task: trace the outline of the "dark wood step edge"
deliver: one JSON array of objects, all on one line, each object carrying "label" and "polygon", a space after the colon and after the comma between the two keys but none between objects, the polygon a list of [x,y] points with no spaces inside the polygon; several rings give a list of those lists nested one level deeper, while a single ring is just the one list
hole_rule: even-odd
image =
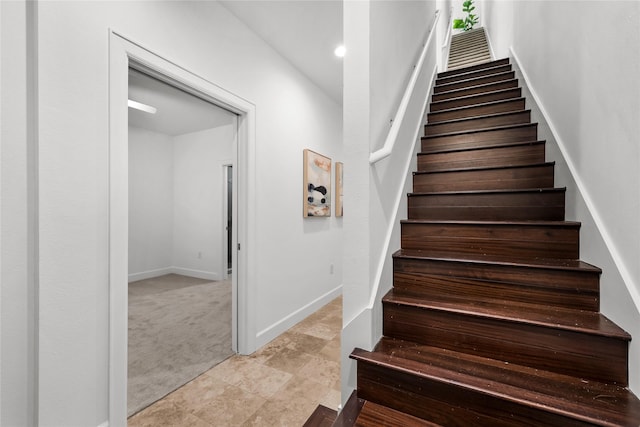
[{"label": "dark wood step edge", "polygon": [[366,400],[358,398],[357,391],[354,390],[338,415],[332,427],[350,427],[354,426],[357,419]]},{"label": "dark wood step edge", "polygon": [[[480,380],[470,375],[449,370],[449,369],[432,366],[426,367],[419,362],[375,352],[369,352],[360,348],[355,348],[349,357],[359,362],[367,363],[387,369],[432,381],[449,384],[456,387],[510,402],[563,416],[598,425],[614,425],[610,423],[602,424],[602,420],[596,416],[592,417],[586,414],[584,406],[573,402],[569,399],[563,401],[563,408],[559,408],[553,403],[557,402],[557,398],[541,393],[523,389],[519,387],[486,379]],[[527,397],[517,397],[525,393]],[[536,394],[537,398],[533,398],[532,394]]]},{"label": "dark wood step edge", "polygon": [[[442,84],[446,84],[470,79],[471,78],[483,76],[487,75],[498,74],[502,72],[509,72],[513,70],[510,64],[507,65],[499,65],[492,67],[479,70],[471,71],[467,73],[441,78],[436,78],[436,85]],[[504,67],[508,67],[508,69],[502,71],[498,71]],[[450,79],[456,79],[458,80],[444,81]]]},{"label": "dark wood step edge", "polygon": [[481,150],[487,150],[503,148],[521,146],[532,145],[545,144],[547,140],[537,140],[535,141],[528,141],[508,143],[504,144],[488,145],[469,147],[458,147],[446,148],[439,150],[435,151],[423,152],[418,153],[418,156],[426,156],[434,154],[438,154],[460,152],[472,151]]},{"label": "dark wood step edge", "polygon": [[[472,98],[476,98],[485,97],[493,95],[499,95],[506,92],[513,91],[518,91],[521,95],[521,88],[517,87],[511,87],[513,88],[500,89],[479,93],[450,98],[438,101],[433,101],[429,104],[437,106],[446,103],[455,102],[468,100],[473,102]],[[480,104],[472,103],[465,106],[459,107],[453,107],[456,108],[462,108],[475,106]],[[430,107],[429,111],[434,113],[442,111],[447,111],[450,109],[436,110],[432,110]],[[498,100],[502,101],[503,99]]]},{"label": "dark wood step edge", "polygon": [[485,128],[468,130],[445,133],[434,135],[425,136],[421,137],[422,140],[426,140],[445,137],[451,137],[471,134],[476,133],[480,133],[496,131],[506,130],[529,127],[537,127],[539,123],[526,123],[522,124],[504,125]]},{"label": "dark wood step edge", "polygon": [[484,63],[461,68],[454,70],[446,71],[438,73],[437,78],[442,78],[465,73],[478,70],[487,68],[491,68],[495,66],[511,64],[508,58],[504,58],[502,59],[496,60]]},{"label": "dark wood step edge", "polygon": [[443,195],[451,195],[462,194],[466,195],[481,194],[496,194],[500,193],[504,194],[515,193],[533,193],[566,192],[566,187],[556,187],[554,188],[541,188],[519,189],[506,189],[484,190],[462,190],[454,191],[432,192],[415,192],[407,193],[408,197]]},{"label": "dark wood step edge", "polygon": [[[500,117],[512,115],[516,115],[524,113],[531,113],[531,109],[519,109],[510,111],[493,113],[477,115],[478,116],[459,118],[429,123],[428,121],[424,126],[425,130],[430,127],[441,126],[477,120],[489,119],[497,117]],[[431,136],[436,136],[441,134],[428,135]]]},{"label": "dark wood step edge", "polygon": [[337,417],[337,411],[333,410],[322,405],[318,405],[314,411],[307,420],[302,427],[332,427]]},{"label": "dark wood step edge", "polygon": [[515,220],[504,221],[490,220],[460,220],[438,219],[404,219],[399,222],[409,224],[441,224],[464,225],[472,225],[485,226],[489,225],[498,226],[517,226],[521,227],[534,226],[559,227],[579,227],[582,222],[574,221],[557,221],[535,220],[531,221]]},{"label": "dark wood step edge", "polygon": [[413,174],[414,176],[419,175],[429,175],[445,173],[467,172],[476,171],[480,172],[487,171],[497,170],[516,169],[521,169],[541,167],[550,167],[555,165],[555,161],[551,162],[546,162],[525,164],[509,166],[510,165],[502,166],[474,167],[460,168],[455,168],[445,169],[433,171],[414,171]]},{"label": "dark wood step edge", "polygon": [[[443,89],[447,89],[448,86],[466,84],[470,85],[464,88],[476,86],[475,81],[485,79],[491,78],[495,78],[499,80],[492,81],[495,82],[505,80],[510,80],[515,77],[515,73],[512,69],[511,71],[504,71],[493,74],[484,75],[471,77],[467,79],[435,85],[434,88]],[[444,90],[439,93],[445,93],[450,91]],[[502,79],[500,78],[508,76],[510,77]]]},{"label": "dark wood step edge", "polygon": [[589,264],[582,261],[578,261],[580,265],[570,265],[565,262],[554,264],[545,259],[513,259],[504,257],[480,258],[454,258],[450,256],[443,257],[439,256],[419,254],[419,250],[410,251],[399,249],[392,256],[396,258],[453,263],[460,263],[512,267],[524,267],[534,269],[569,271],[592,273],[601,274],[602,270],[598,267]]},{"label": "dark wood step edge", "polygon": [[[433,96],[437,96],[439,97],[453,94],[453,96],[457,92],[463,92],[472,89],[479,89],[488,87],[492,86],[496,86],[508,82],[514,82],[515,80],[516,85],[509,89],[513,89],[518,87],[517,82],[518,78],[509,79],[501,80],[494,82],[487,83],[455,89],[448,91],[436,93],[434,91]],[[447,100],[457,99],[458,98],[465,97],[468,95],[457,96],[449,98],[442,99],[438,101],[431,101],[434,102],[441,102]],[[495,92],[493,91],[481,92],[484,93]],[[478,95],[478,93],[474,93],[473,95]]]},{"label": "dark wood step edge", "polygon": [[[426,115],[429,116],[445,113],[449,113],[459,111],[467,110],[475,108],[479,108],[488,107],[494,105],[516,101],[522,101],[527,99],[522,97],[514,97],[505,99],[487,102],[457,107],[430,112]],[[433,123],[442,123],[441,121]],[[440,102],[448,102],[446,101],[437,101]],[[513,110],[516,111],[523,111],[521,110]]]},{"label": "dark wood step edge", "polygon": [[[521,316],[517,317],[501,311],[497,308],[493,313],[486,311],[475,311],[470,307],[466,307],[462,305],[459,307],[445,306],[424,300],[424,302],[411,301],[400,296],[393,294],[393,289],[381,300],[385,304],[393,304],[395,305],[445,313],[451,313],[481,319],[485,319],[516,324],[537,326],[555,330],[574,332],[595,336],[618,339],[630,342],[632,337],[626,332],[616,326],[613,332],[610,327],[608,331],[577,326],[570,324],[564,324],[552,321],[546,321],[540,318]],[[584,312],[577,310],[573,310],[575,317]],[[589,312],[589,315],[594,315],[605,317],[598,313]],[[571,309],[566,309],[565,312],[571,312]],[[409,298],[413,300],[418,298]],[[449,305],[455,305],[454,302]]]}]

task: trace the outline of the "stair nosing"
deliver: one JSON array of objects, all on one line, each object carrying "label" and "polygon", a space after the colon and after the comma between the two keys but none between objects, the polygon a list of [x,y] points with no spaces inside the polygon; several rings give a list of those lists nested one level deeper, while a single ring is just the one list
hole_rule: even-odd
[{"label": "stair nosing", "polygon": [[431,152],[422,152],[418,153],[418,156],[425,156],[435,154],[439,154],[460,152],[482,150],[487,150],[499,148],[513,147],[518,146],[533,145],[546,144],[546,140],[533,140],[529,141],[521,141],[515,142],[496,145],[488,145],[469,147],[456,147],[448,148]]},{"label": "stair nosing", "polygon": [[[516,90],[521,90],[521,87],[511,87],[513,88],[498,89],[490,91],[479,93],[450,98],[438,101],[431,101],[430,105],[436,104],[437,105],[442,103],[449,102],[456,100],[461,100],[469,98],[476,97],[484,96],[494,94],[498,94],[501,92]],[[437,112],[442,111],[448,111],[446,110],[437,110]],[[469,106],[477,105],[475,104],[470,104]],[[458,106],[454,108],[459,108]]]},{"label": "stair nosing", "polygon": [[[491,381],[486,387],[479,386],[477,378],[467,373],[459,373],[443,367],[431,367],[432,370],[438,371],[439,375],[428,373],[409,365],[423,365],[422,363],[398,356],[394,356],[395,361],[404,361],[403,366],[396,363],[392,363],[391,356],[381,352],[364,350],[356,347],[349,357],[354,360],[369,363],[389,369],[440,383],[447,383],[459,388],[465,389],[524,406],[549,412],[566,417],[573,417],[578,420],[590,423],[598,423],[602,425],[614,426],[618,425],[594,416],[587,416],[581,411],[582,405],[578,404],[572,404],[571,410],[558,408],[548,403],[541,403],[541,401],[557,400],[557,397],[548,395],[540,392],[535,392],[494,380],[484,379],[484,382]],[[515,390],[524,391],[538,395],[539,399],[528,399],[516,397]],[[448,378],[445,372],[455,373],[456,379]],[[505,388],[512,391],[510,393],[494,391]],[[366,356],[362,353],[381,356]],[[567,399],[565,403],[574,403]],[[460,376],[468,380],[464,382]],[[485,359],[497,361],[496,359]]]},{"label": "stair nosing", "polygon": [[581,226],[581,222],[575,221],[560,221],[556,220],[552,221],[532,220],[534,221],[510,220],[506,221],[490,220],[465,220],[421,219],[405,219],[400,221],[403,224],[441,224],[464,225],[472,225],[485,226],[489,225],[496,226],[520,226],[524,227],[529,226],[561,227],[568,227],[572,228]]},{"label": "stair nosing", "polygon": [[427,128],[436,126],[453,124],[468,121],[487,119],[498,117],[502,117],[511,115],[515,115],[525,113],[531,113],[531,109],[519,109],[515,110],[501,112],[478,115],[476,116],[459,118],[430,123],[428,122],[424,125],[426,129]]},{"label": "stair nosing", "polygon": [[[433,96],[440,96],[450,94],[457,92],[460,92],[471,89],[487,87],[493,85],[497,85],[502,83],[515,81],[517,84],[518,78],[513,78],[511,79],[507,79],[495,82],[488,83],[456,89],[448,91],[437,93],[433,93]],[[461,98],[467,95],[462,95],[464,96],[450,98],[446,99],[448,100],[456,98]],[[518,88],[518,86],[511,88],[507,89],[513,89]],[[432,101],[435,102],[440,102],[445,100],[441,100],[439,101]],[[489,91],[485,93],[493,92],[494,91]],[[477,95],[476,93],[472,95]]]},{"label": "stair nosing", "polygon": [[[448,113],[457,111],[461,111],[467,109],[486,107],[488,106],[517,101],[526,101],[526,98],[522,97],[515,97],[504,99],[491,101],[482,103],[467,105],[459,107],[450,108],[450,109],[439,110],[427,113],[427,116],[432,115],[443,113]],[[441,102],[447,102],[445,101],[438,101]],[[522,111],[521,109],[516,111]],[[440,123],[439,121],[435,123]]]},{"label": "stair nosing", "polygon": [[511,323],[516,324],[531,325],[556,330],[560,330],[607,338],[618,339],[628,341],[632,340],[630,335],[612,322],[599,312],[591,312],[583,310],[572,310],[575,312],[587,313],[605,319],[617,328],[618,333],[608,333],[601,330],[589,328],[582,328],[566,324],[522,317],[518,317],[501,313],[491,313],[479,311],[474,311],[469,307],[459,308],[448,306],[445,302],[439,301],[435,303],[424,299],[425,302],[421,303],[407,300],[403,300],[403,296],[393,294],[394,290],[392,288],[382,299],[382,304],[393,304],[401,306],[409,306],[417,309],[451,313],[471,317]]},{"label": "stair nosing", "polygon": [[[444,77],[453,76],[451,75],[464,74],[462,73],[458,73],[459,71],[464,69],[465,68],[470,68],[482,65],[485,65],[483,64],[476,64],[474,65],[454,70],[446,70],[442,72],[438,73],[437,78]],[[504,65],[508,64],[511,65],[510,60],[507,58],[503,58],[501,59],[493,60],[486,63],[487,64],[500,63]],[[482,68],[477,68],[480,69],[484,69]],[[472,71],[474,70],[470,70],[468,71]]]},{"label": "stair nosing", "polygon": [[491,127],[460,131],[444,133],[437,134],[425,136],[421,137],[421,140],[427,140],[436,138],[447,137],[451,137],[469,134],[476,133],[504,130],[514,129],[522,127],[537,127],[539,123],[535,122],[530,123],[526,123],[507,125],[495,126]]},{"label": "stair nosing", "polygon": [[[503,80],[510,80],[515,78],[515,71],[511,70],[512,71],[507,71],[494,74],[485,75],[471,78],[469,79],[452,82],[439,85],[435,84],[434,88],[446,88],[447,85],[455,85],[463,83],[471,83],[475,80],[487,78],[492,77],[501,76],[513,73],[514,77],[507,79]],[[446,93],[454,90],[446,91],[446,90],[439,93]],[[474,87],[479,85],[471,85],[467,87]],[[497,80],[496,82],[504,81],[502,80]],[[495,82],[490,82],[493,83]]]},{"label": "stair nosing", "polygon": [[[494,67],[490,67],[485,69],[470,71],[468,73],[464,73],[457,75],[446,77],[440,78],[436,78],[436,85],[438,84],[438,80],[448,79],[458,77],[464,76],[466,74],[470,74],[487,70],[494,70],[498,68],[507,66],[511,67],[511,64],[501,64],[503,65],[498,65]],[[486,75],[496,74],[500,74],[498,73],[490,73]],[[513,71],[512,69],[508,71]],[[463,79],[461,80],[465,80],[467,79]]]},{"label": "stair nosing", "polygon": [[446,173],[466,172],[479,171],[501,170],[512,169],[521,169],[541,167],[548,167],[555,166],[555,160],[550,162],[542,162],[522,164],[512,165],[507,165],[480,167],[454,168],[437,170],[433,171],[415,171],[411,173],[414,175],[424,175]]},{"label": "stair nosing", "polygon": [[408,193],[408,197],[424,196],[445,195],[468,194],[488,194],[501,193],[505,194],[514,193],[541,193],[562,192],[566,192],[566,187],[553,187],[551,188],[541,188],[507,189],[481,190],[461,190],[455,191],[433,192],[414,192]]},{"label": "stair nosing", "polygon": [[[514,267],[523,267],[539,269],[544,269],[568,271],[577,271],[601,274],[602,270],[598,267],[592,265],[581,260],[574,260],[582,264],[579,266],[573,266],[558,264],[548,264],[543,262],[551,259],[539,258],[529,258],[525,259],[501,257],[499,256],[488,258],[469,257],[469,253],[462,256],[455,256],[451,255],[445,256],[436,256],[432,254],[421,254],[419,250],[408,251],[405,249],[399,249],[393,254],[393,258],[411,259],[420,260],[430,260],[440,262],[479,264],[496,265]],[[531,261],[539,261],[535,264]]]}]

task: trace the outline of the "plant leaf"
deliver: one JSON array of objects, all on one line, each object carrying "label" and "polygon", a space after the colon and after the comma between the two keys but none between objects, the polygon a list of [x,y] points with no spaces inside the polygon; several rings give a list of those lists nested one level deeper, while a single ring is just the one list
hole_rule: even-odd
[{"label": "plant leaf", "polygon": [[460,29],[465,27],[465,24],[463,20],[461,19],[454,19],[453,24],[453,29]]}]

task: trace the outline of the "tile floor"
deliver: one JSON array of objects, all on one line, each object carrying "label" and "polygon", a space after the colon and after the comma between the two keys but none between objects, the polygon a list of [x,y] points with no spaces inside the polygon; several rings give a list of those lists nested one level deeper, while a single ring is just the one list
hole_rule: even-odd
[{"label": "tile floor", "polygon": [[340,337],[342,321],[342,299],[337,298],[250,356],[235,355],[231,357],[127,420],[129,427],[184,426],[196,427],[225,426],[264,426],[301,427],[319,403],[336,410],[340,402]]}]

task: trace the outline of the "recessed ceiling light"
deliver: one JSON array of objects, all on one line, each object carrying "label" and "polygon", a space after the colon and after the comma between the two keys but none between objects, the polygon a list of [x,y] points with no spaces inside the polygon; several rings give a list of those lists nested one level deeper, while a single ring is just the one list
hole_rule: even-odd
[{"label": "recessed ceiling light", "polygon": [[131,108],[146,112],[151,114],[155,114],[157,112],[157,108],[138,102],[128,99],[128,107]]},{"label": "recessed ceiling light", "polygon": [[334,53],[336,56],[341,58],[345,56],[346,52],[346,48],[344,45],[340,45],[335,49]]}]

